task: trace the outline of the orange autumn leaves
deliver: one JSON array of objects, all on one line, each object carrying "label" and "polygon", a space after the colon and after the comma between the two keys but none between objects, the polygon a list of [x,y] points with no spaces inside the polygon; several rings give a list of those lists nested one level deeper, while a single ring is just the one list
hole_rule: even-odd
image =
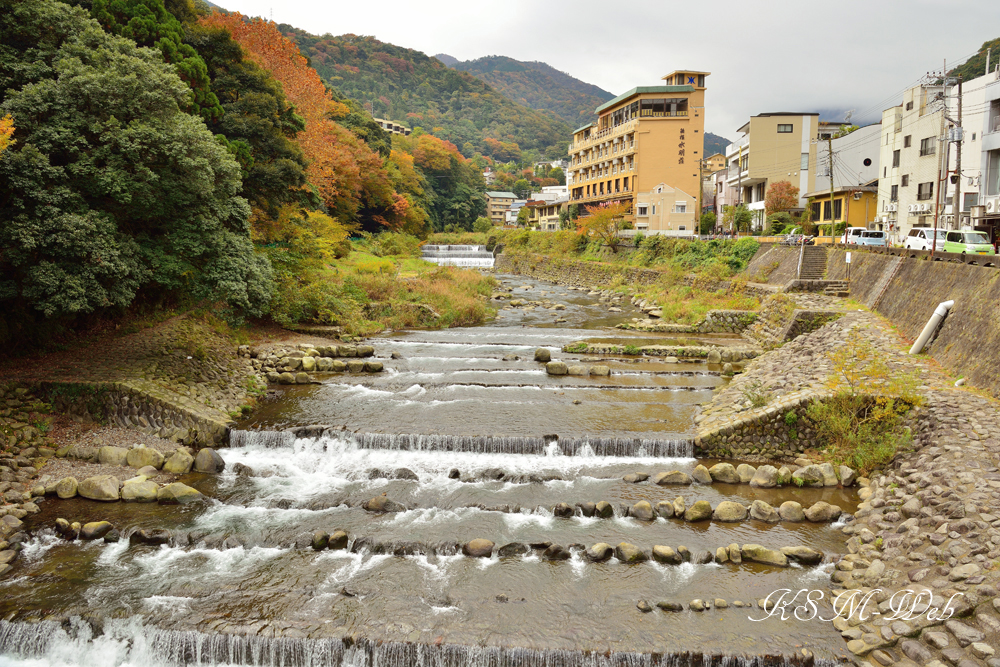
[{"label": "orange autumn leaves", "polygon": [[12,117],[9,115],[0,118],[0,155],[9,147],[15,141],[11,138],[15,129]]},{"label": "orange autumn leaves", "polygon": [[224,14],[215,12],[199,21],[204,25],[228,30],[250,59],[270,72],[282,85],[285,95],[305,121],[305,129],[294,138],[301,147],[308,161],[307,176],[333,215],[345,221],[356,220],[361,209],[368,211],[375,222],[392,227],[401,224],[407,215],[408,202],[394,193],[380,157],[350,131],[334,122],[350,113],[347,106],[335,100],[294,43],[279,32],[276,25],[262,19],[252,19],[237,13]]}]

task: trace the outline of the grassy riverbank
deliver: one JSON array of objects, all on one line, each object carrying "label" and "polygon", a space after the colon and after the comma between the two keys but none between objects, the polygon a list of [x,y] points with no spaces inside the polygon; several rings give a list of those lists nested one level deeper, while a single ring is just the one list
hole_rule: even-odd
[{"label": "grassy riverbank", "polygon": [[272,309],[272,318],[279,324],[315,323],[341,326],[347,334],[368,335],[387,329],[432,327],[439,328],[482,324],[496,313],[487,300],[494,286],[493,279],[476,271],[451,267],[439,267],[420,259],[419,239],[404,234],[385,233],[350,241],[350,252],[336,259],[321,261],[297,256],[281,249],[270,249],[272,263],[280,269],[277,291]]}]

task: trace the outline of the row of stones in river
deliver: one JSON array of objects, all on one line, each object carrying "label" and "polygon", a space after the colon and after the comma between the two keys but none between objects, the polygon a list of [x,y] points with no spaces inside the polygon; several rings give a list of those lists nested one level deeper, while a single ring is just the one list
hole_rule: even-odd
[{"label": "row of stones in river", "polygon": [[[665,500],[652,504],[644,499],[631,506],[620,505],[617,512],[612,504],[606,501],[580,503],[573,505],[563,502],[552,507],[551,512],[555,517],[566,518],[577,516],[597,518],[630,517],[643,522],[651,522],[659,518],[668,519],[675,518],[690,522],[713,521],[730,523],[743,521],[748,518],[769,523],[776,523],[780,521],[826,523],[834,521],[846,515],[839,506],[820,501],[805,509],[797,501],[786,501],[777,508],[761,500],[756,500],[748,505],[735,501],[722,501],[714,508],[708,500],[699,500],[689,506],[682,495],[671,501]],[[361,504],[365,511],[378,514],[403,512],[411,509],[381,494]],[[522,513],[523,508],[516,505],[485,506],[481,504],[470,506],[477,509],[507,513]]]},{"label": "row of stones in river", "polygon": [[315,381],[308,373],[325,372],[378,373],[384,370],[382,362],[364,359],[374,355],[375,349],[369,345],[343,345],[315,346],[303,345],[296,349],[278,350],[265,354],[254,348],[242,345],[238,350],[239,355],[249,358],[254,369],[262,374],[270,384],[309,384]]},{"label": "row of stones in river", "polygon": [[650,480],[655,484],[660,486],[721,483],[736,484],[748,484],[753,487],[766,488],[789,485],[810,488],[833,487],[849,487],[856,483],[866,487],[869,481],[864,478],[858,478],[854,470],[844,465],[835,467],[828,462],[820,464],[808,463],[792,470],[788,465],[780,468],[769,465],[762,465],[756,468],[748,464],[733,465],[724,461],[707,468],[700,463],[690,474],[678,470],[659,472],[651,476],[643,471],[624,475],[623,480],[630,483],[638,483]]}]

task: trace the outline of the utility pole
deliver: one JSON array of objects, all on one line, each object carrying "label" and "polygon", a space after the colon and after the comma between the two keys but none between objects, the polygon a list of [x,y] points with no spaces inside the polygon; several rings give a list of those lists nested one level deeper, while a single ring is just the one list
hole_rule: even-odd
[{"label": "utility pole", "polygon": [[[740,145],[738,155],[738,162],[737,166],[738,172],[738,188],[737,209],[742,205],[742,198],[743,194],[742,189],[742,173],[743,169],[742,156],[743,145]],[[734,218],[733,223],[735,237],[737,231],[737,219],[738,211],[739,210],[734,210]]]},{"label": "utility pole", "polygon": [[944,81],[942,98],[943,108],[941,112],[940,135],[943,141],[939,142],[939,148],[943,154],[939,158],[939,176],[937,180],[938,189],[935,193],[935,209],[933,233],[931,248],[930,259],[933,260],[935,255],[940,207],[939,202],[942,198],[941,196],[942,182],[941,177],[942,171],[947,171],[947,162],[944,163],[944,169],[941,168],[941,160],[945,158],[947,143],[945,133],[945,117],[947,114],[947,73],[946,60],[944,60],[942,76]]},{"label": "utility pole", "polygon": [[961,196],[962,160],[962,143],[964,136],[964,132],[962,126],[962,78],[960,74],[958,78],[958,91],[957,128],[956,157],[956,168],[955,172],[956,176],[954,201],[953,202],[953,210],[955,217],[956,229],[962,229],[962,224],[961,211],[962,207]]},{"label": "utility pole", "polygon": [[835,222],[834,203],[834,182],[833,161],[832,138],[832,133],[828,137],[828,165],[830,181],[830,197],[831,217],[830,234],[832,238],[834,235]]}]

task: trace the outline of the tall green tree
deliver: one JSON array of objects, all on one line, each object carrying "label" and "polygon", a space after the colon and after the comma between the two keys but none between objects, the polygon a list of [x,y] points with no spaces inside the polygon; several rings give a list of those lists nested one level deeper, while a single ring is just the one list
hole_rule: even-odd
[{"label": "tall green tree", "polygon": [[[192,89],[193,97],[185,106],[192,112],[208,120],[216,119],[224,113],[217,97],[212,91],[206,63],[191,45],[184,43],[184,29],[180,21],[165,6],[163,0],[92,0],[91,15],[109,32],[132,40],[141,46],[155,47],[162,54],[164,61],[173,65],[181,79]],[[174,0],[174,6],[193,13],[193,9],[185,3]]]},{"label": "tall green tree", "polygon": [[255,255],[249,236],[249,205],[240,196],[240,166],[197,118],[181,110],[190,98],[189,88],[155,50],[137,48],[131,40],[107,34],[80,9],[52,0],[0,0],[0,112],[13,114],[17,142],[0,161],[0,309],[9,339],[26,320],[77,315],[130,304],[141,290],[152,296],[181,294],[227,304],[232,309],[251,314],[264,313],[271,295],[270,263]]}]

